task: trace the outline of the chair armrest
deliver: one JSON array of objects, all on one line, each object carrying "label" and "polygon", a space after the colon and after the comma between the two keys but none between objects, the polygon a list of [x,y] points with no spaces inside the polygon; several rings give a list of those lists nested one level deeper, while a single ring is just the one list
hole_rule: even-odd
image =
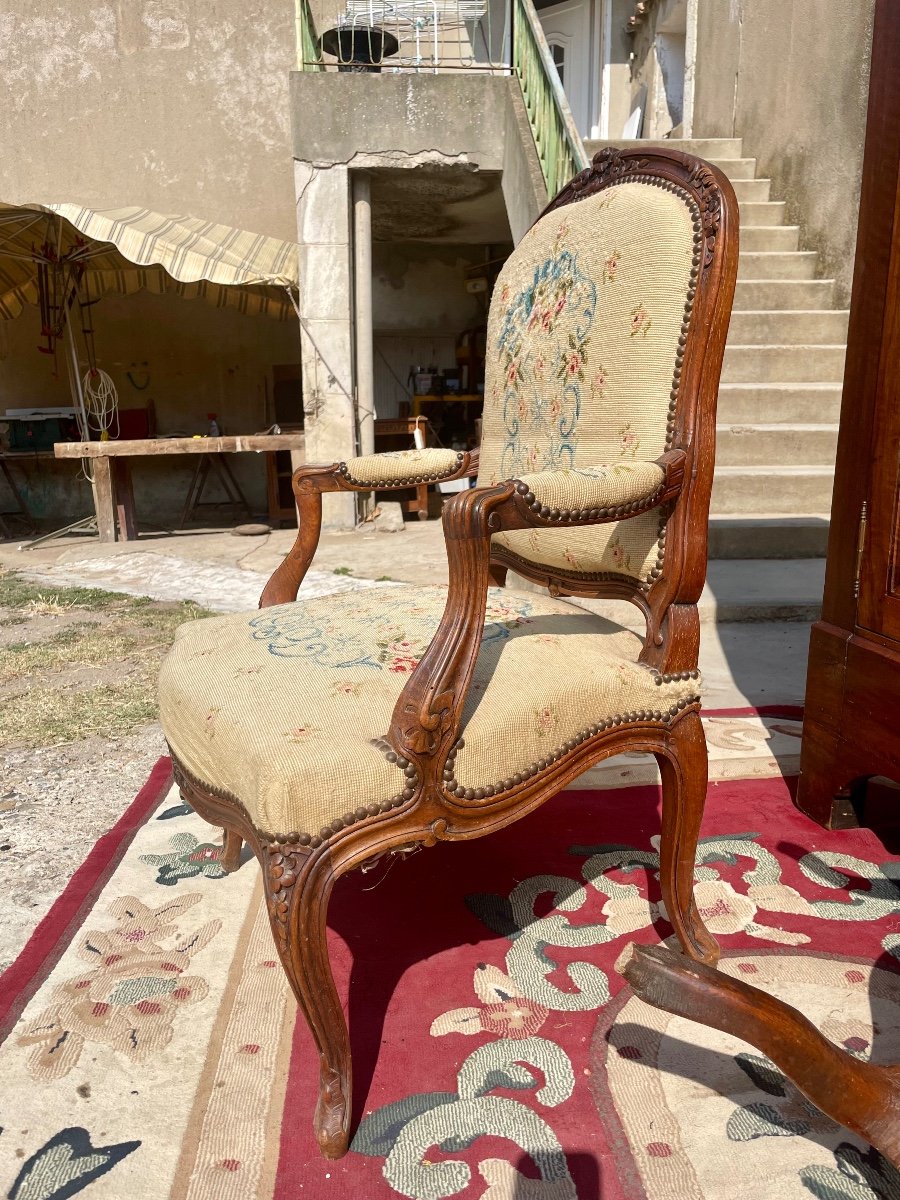
[{"label": "chair armrest", "polygon": [[425,448],[380,453],[352,458],[338,465],[339,472],[345,484],[357,489],[376,490],[407,487],[451,479],[467,473],[468,457],[464,452],[438,448]]},{"label": "chair armrest", "polygon": [[658,462],[637,460],[523,475],[514,480],[519,494],[523,494],[530,507],[544,516],[603,511],[655,504],[666,483],[666,471]]},{"label": "chair armrest", "polygon": [[687,459],[684,450],[671,450],[652,461],[640,460],[524,475],[509,481],[516,495],[496,513],[500,523],[494,531],[553,526],[577,526],[611,522],[637,515],[676,497],[682,489]]},{"label": "chair armrest", "polygon": [[293,475],[292,484],[298,511],[298,535],[292,548],[268,581],[259,602],[262,608],[295,600],[300,586],[315,554],[321,530],[322,494],[326,492],[401,489],[428,483],[477,475],[479,451],[460,452],[435,448],[425,448],[356,457],[345,462],[300,467]]},{"label": "chair armrest", "polygon": [[[642,469],[624,474],[603,466],[582,471],[545,472],[489,487],[471,489],[453,496],[444,504],[443,525],[449,572],[448,600],[435,636],[407,681],[392,714],[388,738],[395,751],[412,762],[420,779],[428,778],[439,791],[443,769],[458,736],[463,709],[481,643],[490,577],[491,539],[496,532],[540,526],[579,526],[612,522],[638,514],[676,496],[681,489],[686,462],[684,451],[669,451],[653,463],[634,464]],[[540,500],[572,496],[567,508],[551,507]],[[626,479],[634,494],[631,500],[625,498]]]}]

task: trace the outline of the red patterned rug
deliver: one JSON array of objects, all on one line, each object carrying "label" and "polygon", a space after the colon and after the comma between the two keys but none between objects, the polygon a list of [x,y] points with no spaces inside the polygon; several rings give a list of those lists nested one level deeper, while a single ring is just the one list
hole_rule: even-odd
[{"label": "red patterned rug", "polygon": [[[646,1007],[623,985],[614,965],[632,941],[654,942],[669,935],[656,878],[659,793],[654,786],[563,793],[529,818],[480,842],[437,848],[339,884],[331,910],[333,960],[347,1007],[355,1058],[356,1132],[351,1153],[336,1163],[319,1158],[311,1134],[315,1053],[274,956],[253,862],[229,878],[220,871],[216,834],[182,804],[162,765],[117,828],[100,843],[0,986],[0,1193],[12,1200],[299,1200],[309,1197],[523,1200],[867,1200],[900,1198],[900,1176],[874,1152],[810,1108],[768,1061],[742,1042]],[[697,900],[724,948],[723,967],[805,1010],[827,1035],[859,1056],[900,1062],[900,860],[871,829],[827,834],[796,811],[781,777],[711,784],[697,871]],[[881,833],[893,851],[895,829]]]}]

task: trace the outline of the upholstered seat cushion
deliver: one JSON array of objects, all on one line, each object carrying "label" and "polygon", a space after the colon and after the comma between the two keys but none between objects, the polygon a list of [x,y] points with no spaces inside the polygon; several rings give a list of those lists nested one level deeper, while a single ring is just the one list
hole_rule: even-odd
[{"label": "upholstered seat cushion", "polygon": [[[447,600],[445,588],[402,586],[370,589],[200,620],[181,626],[160,674],[160,718],[170,746],[184,767],[200,781],[239,800],[262,831],[318,834],[331,823],[400,796],[408,780],[377,743],[387,733],[394,705],[413,668],[433,636]],[[574,605],[542,596],[491,588],[480,655],[465,713],[463,741],[448,788],[479,789],[526,775],[596,723],[627,713],[665,713],[698,693],[697,679],[662,680],[637,661],[641,643],[636,635]]]}]

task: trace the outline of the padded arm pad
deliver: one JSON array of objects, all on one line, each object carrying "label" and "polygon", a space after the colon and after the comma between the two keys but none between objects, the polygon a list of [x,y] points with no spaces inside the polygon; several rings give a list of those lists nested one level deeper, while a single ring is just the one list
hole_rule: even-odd
[{"label": "padded arm pad", "polygon": [[466,457],[463,453],[452,450],[436,448],[426,448],[389,452],[352,458],[341,464],[341,475],[351,483],[380,488],[403,487],[445,479],[458,473]]},{"label": "padded arm pad", "polygon": [[652,499],[655,494],[662,491],[666,476],[662,467],[656,461],[630,460],[579,468],[520,475],[517,481],[525,484],[537,503],[544,507],[561,512],[576,510],[610,509]]}]

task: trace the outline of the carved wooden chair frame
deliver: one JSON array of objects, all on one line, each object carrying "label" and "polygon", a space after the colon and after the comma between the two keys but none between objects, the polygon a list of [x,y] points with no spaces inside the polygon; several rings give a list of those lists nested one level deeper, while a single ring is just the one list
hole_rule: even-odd
[{"label": "carved wooden chair frame", "polygon": [[[514,479],[457,493],[444,504],[443,525],[449,564],[448,602],[435,636],[404,687],[385,737],[387,756],[405,770],[406,789],[382,805],[366,805],[349,796],[347,815],[316,834],[258,830],[242,805],[193,778],[176,759],[173,769],[184,795],[204,818],[225,828],[225,869],[236,869],[244,839],[262,863],[268,907],[278,953],[315,1040],[320,1058],[320,1092],[313,1125],[321,1151],[330,1158],[342,1155],[348,1146],[351,1105],[351,1063],[348,1031],[326,950],[326,911],[333,884],[342,874],[388,852],[488,834],[527,814],[600,760],[628,751],[646,751],[658,758],[662,779],[661,888],[668,915],[686,955],[706,963],[716,962],[719,948],[702,923],[693,900],[694,859],[707,782],[707,752],[697,704],[683,701],[668,711],[637,711],[591,726],[558,753],[495,787],[463,790],[453,776],[464,704],[479,650],[489,584],[504,584],[508,567],[547,587],[553,595],[626,598],[643,610],[648,626],[641,659],[664,679],[693,677],[698,669],[699,623],[697,604],[705,581],[708,511],[713,472],[715,406],[737,268],[737,205],[731,185],[718,169],[675,150],[603,150],[546,208],[548,213],[622,182],[644,182],[682,197],[693,217],[693,265],[671,389],[663,482],[653,497],[632,506],[559,512],[541,506],[525,484]],[[665,550],[647,582],[608,572],[586,575],[535,567],[490,541],[498,531],[587,526],[616,521],[661,506]],[[297,542],[265,587],[260,607],[292,601],[313,558],[320,535],[323,492],[372,491],[373,483],[355,481],[346,464],[301,467],[292,478],[300,518]],[[445,478],[468,476],[476,471],[477,453],[461,454]],[[410,486],[409,479],[384,486]]]}]

